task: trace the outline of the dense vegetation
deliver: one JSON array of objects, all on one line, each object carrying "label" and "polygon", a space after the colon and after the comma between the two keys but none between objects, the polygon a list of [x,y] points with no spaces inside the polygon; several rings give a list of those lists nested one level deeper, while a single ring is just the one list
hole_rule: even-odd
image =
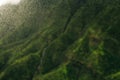
[{"label": "dense vegetation", "polygon": [[24,0],[18,5],[10,6],[12,5],[7,5],[3,7],[0,7],[0,13],[1,11],[0,18],[0,80],[120,80],[120,35],[120,1],[118,0]]}]

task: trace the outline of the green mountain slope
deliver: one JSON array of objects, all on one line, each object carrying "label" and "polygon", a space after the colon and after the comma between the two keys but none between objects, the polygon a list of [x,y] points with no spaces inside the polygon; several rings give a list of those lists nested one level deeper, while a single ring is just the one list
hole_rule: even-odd
[{"label": "green mountain slope", "polygon": [[[120,28],[120,0],[105,0],[107,1],[99,0],[30,0],[32,1],[27,0],[23,0],[18,6],[12,6],[8,5],[9,8],[4,8],[8,10],[12,11],[1,16],[0,23],[0,76],[0,80],[119,80],[120,78],[120,62],[119,64],[120,58]],[[5,16],[8,16],[6,21]],[[14,15],[14,17],[11,16]],[[11,27],[8,26],[11,25]]]}]

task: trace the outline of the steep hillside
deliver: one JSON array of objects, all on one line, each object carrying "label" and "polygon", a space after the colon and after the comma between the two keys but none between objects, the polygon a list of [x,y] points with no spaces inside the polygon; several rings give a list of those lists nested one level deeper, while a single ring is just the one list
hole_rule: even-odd
[{"label": "steep hillside", "polygon": [[18,5],[10,6],[12,5],[7,5],[1,8],[0,9],[2,13],[0,16],[0,80],[120,80],[120,62],[119,64],[120,58],[120,22],[119,24],[120,18],[120,0],[105,0],[107,1],[102,0],[24,0]]}]

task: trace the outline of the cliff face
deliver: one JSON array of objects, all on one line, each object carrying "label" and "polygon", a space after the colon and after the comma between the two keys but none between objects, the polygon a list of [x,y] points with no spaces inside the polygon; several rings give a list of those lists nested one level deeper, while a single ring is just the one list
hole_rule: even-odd
[{"label": "cliff face", "polygon": [[16,6],[12,6],[8,5],[0,9],[2,13],[0,16],[0,80],[119,80],[120,78],[120,62],[119,64],[120,58],[120,28],[120,0],[105,0],[107,1],[101,0],[30,0],[32,1],[27,0],[23,0],[20,4]]}]

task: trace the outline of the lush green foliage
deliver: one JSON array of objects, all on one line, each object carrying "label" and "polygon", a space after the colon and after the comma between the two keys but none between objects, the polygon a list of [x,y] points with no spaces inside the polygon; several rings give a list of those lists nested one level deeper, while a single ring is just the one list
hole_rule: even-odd
[{"label": "lush green foliage", "polygon": [[[120,5],[120,1],[118,0],[79,0],[30,0],[32,1],[27,0],[23,1],[19,6],[11,6],[10,8],[6,8],[9,12],[9,10],[12,12],[6,13],[4,11],[4,14],[0,20],[0,22],[5,21],[4,25],[0,24],[0,80],[119,80],[120,78],[120,62],[119,64],[120,58],[120,36],[119,38],[120,32],[120,9],[119,11]],[[5,24],[9,22],[9,21],[4,20],[4,18],[15,21],[12,23],[11,21],[9,25],[15,25],[11,27]],[[10,14],[15,16],[11,18]],[[5,16],[9,16],[6,18]]]}]

